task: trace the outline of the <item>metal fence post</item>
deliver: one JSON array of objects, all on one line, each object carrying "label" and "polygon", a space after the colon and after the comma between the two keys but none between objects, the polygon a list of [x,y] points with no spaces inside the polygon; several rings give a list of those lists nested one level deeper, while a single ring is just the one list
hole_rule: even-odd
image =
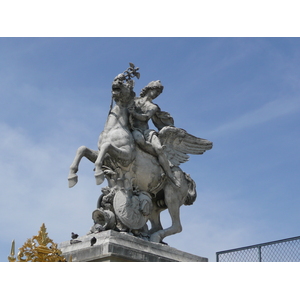
[{"label": "metal fence post", "polygon": [[262,261],[261,248],[263,247],[259,246],[258,247],[258,252],[259,258],[259,262],[263,262]]}]

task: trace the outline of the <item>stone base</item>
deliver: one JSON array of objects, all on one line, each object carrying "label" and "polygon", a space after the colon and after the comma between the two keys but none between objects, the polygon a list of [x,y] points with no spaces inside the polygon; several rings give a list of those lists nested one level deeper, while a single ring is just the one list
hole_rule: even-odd
[{"label": "stone base", "polygon": [[[59,246],[64,257],[68,260],[71,254],[72,256],[72,261],[75,262],[208,262],[208,259],[181,251],[166,245],[157,243],[149,242],[126,233],[117,232],[112,230],[102,232],[78,237],[72,244],[68,241],[62,242]],[[91,246],[91,240],[94,236],[96,239],[95,245]]]}]

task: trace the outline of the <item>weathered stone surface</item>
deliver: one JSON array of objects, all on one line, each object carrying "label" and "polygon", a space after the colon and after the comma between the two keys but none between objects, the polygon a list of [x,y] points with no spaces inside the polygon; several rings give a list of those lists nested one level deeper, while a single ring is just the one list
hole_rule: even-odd
[{"label": "weathered stone surface", "polygon": [[[148,237],[149,241],[158,243],[162,242],[164,238],[182,231],[179,211],[182,205],[192,205],[197,197],[196,184],[189,174],[185,173],[179,166],[189,160],[189,154],[199,155],[211,149],[213,145],[211,141],[194,136],[183,129],[176,127],[173,117],[153,102],[163,92],[163,86],[159,80],[151,81],[141,90],[140,95],[136,97],[133,78],[140,78],[139,68],[130,63],[130,68],[115,77],[112,83],[112,102],[104,128],[99,137],[97,150],[93,150],[83,146],[79,147],[70,168],[68,179],[70,188],[76,185],[78,180],[77,173],[81,159],[85,157],[95,164],[95,178],[98,185],[107,180],[108,186],[103,188],[97,203],[97,209],[92,213],[94,223],[90,233],[96,233],[103,230],[111,230],[131,232],[136,236]],[[160,213],[167,209],[171,218],[171,227],[163,228],[160,219]],[[157,129],[151,129],[148,124],[150,120]]]},{"label": "weathered stone surface", "polygon": [[[151,242],[138,238],[126,233],[118,232],[112,230],[108,230],[99,233],[86,235],[78,238],[76,240],[81,242],[70,243],[70,241],[62,242],[59,246],[62,252],[62,255],[68,260],[71,254],[73,262],[207,262],[209,259],[181,251],[164,244]],[[91,247],[91,239],[95,237],[97,242]]]}]

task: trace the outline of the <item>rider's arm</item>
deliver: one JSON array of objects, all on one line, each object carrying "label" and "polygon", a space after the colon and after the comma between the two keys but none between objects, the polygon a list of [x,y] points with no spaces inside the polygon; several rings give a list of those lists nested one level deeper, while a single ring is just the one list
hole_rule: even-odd
[{"label": "rider's arm", "polygon": [[145,113],[137,113],[136,111],[132,111],[131,114],[137,119],[141,121],[148,121],[156,112],[158,108],[156,107],[154,107],[150,109]]}]

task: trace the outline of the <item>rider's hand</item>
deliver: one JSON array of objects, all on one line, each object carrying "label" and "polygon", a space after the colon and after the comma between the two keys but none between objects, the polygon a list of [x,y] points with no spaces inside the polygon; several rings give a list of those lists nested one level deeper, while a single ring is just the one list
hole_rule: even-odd
[{"label": "rider's hand", "polygon": [[134,112],[134,108],[135,107],[132,106],[128,107],[128,109],[129,113],[133,114]]}]

